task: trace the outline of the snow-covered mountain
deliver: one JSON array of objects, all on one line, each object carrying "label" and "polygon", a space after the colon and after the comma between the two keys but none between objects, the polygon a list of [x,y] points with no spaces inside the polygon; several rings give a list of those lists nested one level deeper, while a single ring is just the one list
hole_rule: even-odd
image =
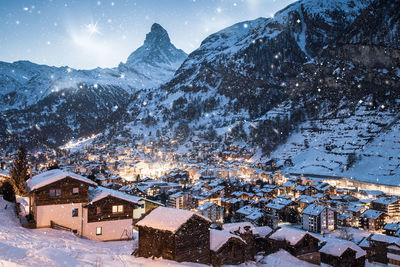
[{"label": "snow-covered mountain", "polygon": [[[109,79],[104,76],[104,85],[99,82],[96,88],[87,83],[82,83],[79,98],[64,91],[54,92],[27,111],[7,113],[0,118],[0,133],[12,143],[8,131],[14,132],[31,127],[30,136],[38,139],[52,135],[55,129],[66,133],[52,143],[59,144],[74,136],[103,132],[94,142],[103,143],[122,139],[132,143],[153,141],[166,146],[174,146],[182,155],[191,149],[194,143],[215,142],[221,151],[233,144],[255,148],[261,161],[275,160],[284,171],[353,176],[359,179],[386,181],[392,183],[399,178],[400,159],[396,154],[398,149],[397,132],[400,107],[400,51],[398,45],[398,1],[368,0],[300,0],[279,11],[271,18],[262,18],[238,23],[209,36],[187,58],[171,44],[167,33],[155,23],[142,46],[115,70],[118,76]],[[132,76],[144,86],[133,86],[134,83],[108,84],[114,79],[121,80],[121,73],[125,74],[124,81],[128,81],[131,72],[154,78],[159,87],[149,86],[136,76]],[[69,111],[74,108],[72,115],[56,118],[60,108]],[[85,114],[87,106],[94,110]],[[41,111],[52,115],[40,116]],[[380,152],[390,147],[390,151]]]},{"label": "snow-covered mountain", "polygon": [[[387,135],[389,140],[395,140],[395,122],[398,118],[400,77],[398,44],[396,38],[399,27],[398,14],[391,9],[380,9],[381,3],[389,6],[397,4],[378,0],[301,0],[276,13],[273,18],[264,18],[238,23],[206,38],[198,49],[192,52],[177,71],[173,79],[160,87],[158,91],[142,90],[137,93],[128,106],[122,120],[102,137],[109,141],[116,136],[130,140],[151,141],[165,143],[172,140],[179,143],[178,151],[184,152],[191,148],[192,143],[217,141],[222,149],[232,143],[257,148],[264,153],[261,161],[274,159],[288,172],[315,172],[324,174],[354,176],[355,171],[364,159],[377,157],[388,163],[383,168],[394,179],[399,176],[396,169],[400,160],[392,155],[378,153],[382,138]],[[360,176],[364,179],[380,175],[377,166],[370,165]],[[378,25],[386,34],[367,29],[367,25]],[[393,142],[387,141],[383,147]]]},{"label": "snow-covered mountain", "polygon": [[[131,96],[138,90],[145,88],[155,88],[172,78],[176,70],[188,55],[171,44],[168,34],[159,24],[154,24],[147,35],[143,45],[130,55],[126,63],[121,63],[118,67],[110,69],[77,70],[67,67],[53,67],[35,64],[28,61],[20,61],[12,63],[0,62],[0,108],[2,124],[0,131],[3,140],[12,140],[15,136],[23,134],[30,137],[43,136],[43,140],[50,139],[49,144],[54,143],[60,144],[75,136],[79,136],[98,131],[118,117],[117,109],[123,108],[128,103]],[[49,132],[45,131],[46,127],[52,130]],[[34,143],[39,140],[29,140]]]}]

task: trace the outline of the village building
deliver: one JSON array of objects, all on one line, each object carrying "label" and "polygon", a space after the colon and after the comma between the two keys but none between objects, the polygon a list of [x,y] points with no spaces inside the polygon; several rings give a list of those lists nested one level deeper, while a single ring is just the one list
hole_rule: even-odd
[{"label": "village building", "polygon": [[318,252],[320,239],[308,232],[301,230],[289,227],[282,227],[274,232],[268,237],[269,241],[269,249],[266,253],[273,253],[281,249],[285,250],[297,257],[315,264],[319,264],[319,254]]},{"label": "village building", "polygon": [[380,229],[384,227],[386,215],[381,211],[379,211],[370,209],[365,211],[360,215],[359,222],[359,227],[365,230],[371,231],[375,231]]},{"label": "village building", "polygon": [[238,236],[242,238],[246,243],[246,250],[245,254],[247,260],[253,260],[256,253],[255,243],[255,239],[258,234],[255,227],[252,223],[248,222],[240,222],[236,223],[232,223],[224,224],[222,226],[223,231],[225,231]]},{"label": "village building", "polygon": [[136,223],[139,233],[139,243],[135,254],[141,257],[159,257],[180,262],[194,262],[208,264],[210,260],[210,239],[209,228],[212,222],[207,218],[192,211],[162,207],[158,207],[145,216],[144,218]]},{"label": "village building", "polygon": [[182,191],[180,191],[176,193],[169,196],[167,206],[172,208],[183,209],[187,209],[191,208],[192,202],[192,196],[191,192],[187,191],[186,192]]},{"label": "village building", "polygon": [[83,206],[89,202],[89,186],[97,187],[97,184],[89,179],[79,175],[62,171],[58,169],[54,169],[32,177],[27,182],[27,190],[29,194],[29,211],[33,216],[36,228],[50,228],[51,226],[58,225],[68,228],[80,235],[82,234],[83,210]]},{"label": "village building", "polygon": [[80,236],[99,241],[122,240],[132,238],[132,226],[133,220],[138,219],[147,212],[162,204],[156,202],[102,187],[97,187],[97,184],[82,176],[56,169],[35,176],[28,180],[27,184],[29,195],[29,208],[30,212],[33,216],[36,228],[52,228],[72,231]]},{"label": "village building", "polygon": [[328,207],[315,204],[312,204],[302,211],[302,228],[305,230],[317,233],[328,231],[334,231],[337,227],[337,212],[334,210]]},{"label": "village building", "polygon": [[210,262],[213,266],[232,265],[237,265],[242,263],[246,261],[246,243],[243,239],[238,236],[225,231],[215,230],[210,230],[210,247],[211,253]]},{"label": "village building", "polygon": [[372,209],[384,212],[385,214],[391,218],[395,219],[399,219],[400,213],[400,199],[396,197],[381,197],[377,199],[372,201]]},{"label": "village building", "polygon": [[361,248],[351,241],[347,241],[338,239],[331,239],[323,245],[319,251],[320,255],[321,262],[329,265],[333,267],[349,266],[350,267],[364,267],[366,258],[366,252]]},{"label": "village building", "polygon": [[224,208],[214,203],[207,202],[202,205],[198,207],[196,209],[198,213],[208,218],[213,222],[222,223],[224,222]]}]

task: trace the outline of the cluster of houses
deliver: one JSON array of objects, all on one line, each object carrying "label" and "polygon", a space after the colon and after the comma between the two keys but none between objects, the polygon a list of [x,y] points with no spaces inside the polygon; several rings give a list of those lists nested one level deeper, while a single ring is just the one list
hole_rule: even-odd
[{"label": "cluster of houses", "polygon": [[[384,195],[378,192],[352,191],[337,189],[321,181],[313,181],[302,178],[283,179],[275,176],[268,180],[251,183],[237,179],[226,180],[212,179],[203,179],[195,184],[166,189],[163,193],[167,195],[166,206],[150,197],[139,196],[104,187],[86,177],[58,169],[54,169],[32,177],[26,182],[29,195],[29,220],[27,226],[38,228],[46,227],[71,231],[82,237],[99,241],[122,240],[131,239],[133,231],[137,229],[139,236],[138,247],[133,254],[142,257],[160,257],[181,262],[196,262],[220,266],[224,264],[239,264],[249,260],[254,260],[257,254],[269,255],[283,249],[301,260],[316,264],[326,263],[334,266],[364,266],[366,260],[385,264],[400,265],[400,238],[396,237],[400,232],[400,222],[385,223],[388,218],[396,219],[399,214],[399,202],[396,197]],[[357,221],[359,227],[373,232],[368,232],[359,240],[347,240],[335,238],[331,235],[339,225],[350,226]],[[183,173],[175,172],[178,180],[173,180],[170,175],[168,183],[181,184],[185,179]],[[348,221],[339,218],[347,212],[351,215]],[[277,226],[282,222],[292,222],[292,226]],[[378,229],[387,235],[376,233]],[[373,199],[362,198],[372,195]]]},{"label": "cluster of houses", "polygon": [[212,229],[212,221],[208,218],[188,210],[182,210],[164,207],[157,207],[136,224],[139,234],[139,244],[134,254],[141,257],[160,257],[181,262],[192,262],[208,264],[215,266],[239,264],[249,260],[254,260],[257,254],[268,255],[284,250],[300,260],[319,265],[327,264],[331,266],[352,266],[356,267],[365,266],[366,261],[382,264],[388,264],[392,266],[400,265],[400,238],[392,237],[380,234],[373,234],[367,235],[357,242],[313,233],[294,227],[280,227],[273,229],[267,226],[255,226],[248,222],[243,222],[222,224],[218,229]]}]

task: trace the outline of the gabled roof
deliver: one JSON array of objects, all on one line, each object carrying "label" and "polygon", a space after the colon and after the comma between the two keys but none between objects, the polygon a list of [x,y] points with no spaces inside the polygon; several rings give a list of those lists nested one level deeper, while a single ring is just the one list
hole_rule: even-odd
[{"label": "gabled roof", "polygon": [[384,213],[382,211],[372,210],[374,209],[370,209],[365,211],[360,215],[361,218],[376,219],[382,214]]},{"label": "gabled roof", "polygon": [[344,252],[350,249],[356,252],[356,258],[359,258],[366,255],[366,252],[361,248],[354,243],[350,241],[343,240],[334,238],[336,239],[329,239],[328,242],[318,251],[329,255],[330,255],[338,257],[342,256]]},{"label": "gabled roof", "polygon": [[303,214],[314,216],[317,216],[327,207],[319,205],[315,204],[311,204],[304,209],[302,213]]},{"label": "gabled roof", "polygon": [[89,193],[89,201],[92,203],[100,200],[110,196],[113,197],[121,199],[135,204],[139,205],[141,200],[143,200],[143,198],[127,194],[119,191],[106,188],[102,187],[96,187],[98,188],[91,189]]},{"label": "gabled roof", "polygon": [[251,232],[256,233],[256,229],[252,223],[248,222],[238,222],[236,223],[231,223],[223,224],[222,226],[223,230],[232,233],[238,232],[241,233],[245,233],[248,228]]},{"label": "gabled roof", "polygon": [[293,228],[289,227],[282,227],[272,234],[269,238],[275,240],[285,241],[289,242],[292,246],[296,245],[304,236],[309,235],[319,240],[320,239],[313,235],[308,232]]},{"label": "gabled roof", "polygon": [[211,250],[216,252],[225,244],[230,240],[232,239],[236,239],[245,244],[247,243],[243,240],[243,239],[236,235],[234,235],[228,232],[224,231],[217,230],[211,229],[210,232],[210,248]]},{"label": "gabled roof", "polygon": [[27,183],[28,191],[32,191],[37,189],[48,185],[61,180],[68,177],[72,179],[80,181],[93,186],[97,186],[97,184],[91,180],[87,178],[80,175],[68,172],[59,169],[55,169],[53,170],[47,171],[40,174],[36,175],[31,178],[27,180]]},{"label": "gabled roof", "polygon": [[135,224],[138,226],[147,227],[164,231],[168,231],[174,233],[178,231],[180,227],[193,217],[198,217],[210,223],[213,223],[209,219],[197,213],[187,210],[178,209],[163,207],[158,207],[152,211],[141,220]]}]

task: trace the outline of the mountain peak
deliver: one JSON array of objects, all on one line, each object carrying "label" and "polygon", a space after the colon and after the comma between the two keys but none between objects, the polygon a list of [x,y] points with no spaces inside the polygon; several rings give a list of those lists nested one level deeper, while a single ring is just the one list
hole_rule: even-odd
[{"label": "mountain peak", "polygon": [[187,54],[183,51],[175,47],[171,42],[167,31],[158,23],[154,23],[151,27],[151,31],[146,34],[146,38],[143,45],[140,47],[129,56],[125,65],[127,67],[136,68],[140,65],[144,64],[147,66],[151,65],[154,66],[162,64],[168,66],[175,71],[187,57]]},{"label": "mountain peak", "polygon": [[151,26],[151,30],[146,36],[146,38],[144,42],[145,45],[154,45],[158,44],[159,45],[164,44],[168,44],[170,43],[170,39],[167,32],[160,24],[156,23],[155,23]]}]

